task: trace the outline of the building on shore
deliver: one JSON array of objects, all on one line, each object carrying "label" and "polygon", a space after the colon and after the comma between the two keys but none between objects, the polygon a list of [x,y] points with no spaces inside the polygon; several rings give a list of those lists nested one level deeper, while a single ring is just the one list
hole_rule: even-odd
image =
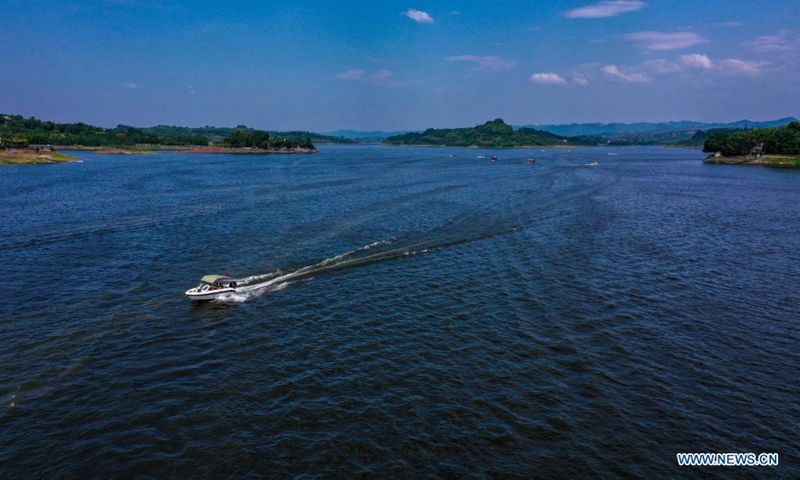
[{"label": "building on shore", "polygon": [[31,144],[29,146],[28,144],[28,149],[34,150],[37,153],[45,151],[49,151],[51,152],[54,150],[51,144]]}]

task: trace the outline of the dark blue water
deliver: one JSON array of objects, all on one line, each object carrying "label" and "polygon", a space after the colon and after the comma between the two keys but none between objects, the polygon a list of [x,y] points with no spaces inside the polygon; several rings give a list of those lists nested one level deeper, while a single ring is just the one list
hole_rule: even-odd
[{"label": "dark blue water", "polygon": [[[115,157],[86,153],[82,163],[1,167],[0,262],[5,274],[0,316],[0,478],[115,476],[190,477],[320,475],[330,476],[669,477],[684,476],[800,477],[800,171],[704,165],[699,151],[657,148],[499,151],[371,147],[324,147],[319,155],[239,156],[168,154]],[[778,468],[678,468],[677,452],[778,452]],[[192,305],[182,294],[204,274],[229,272],[247,286],[226,301]],[[476,156],[498,154],[497,164]]]}]

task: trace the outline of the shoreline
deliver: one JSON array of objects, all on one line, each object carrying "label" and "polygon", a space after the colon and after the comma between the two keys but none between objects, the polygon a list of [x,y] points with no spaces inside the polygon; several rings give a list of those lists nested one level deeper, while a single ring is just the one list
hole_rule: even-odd
[{"label": "shoreline", "polygon": [[177,151],[190,149],[197,147],[177,146],[169,146],[171,145],[160,146],[156,148],[141,148],[118,146],[93,146],[71,145],[55,145],[52,147],[56,150],[79,151],[89,151],[97,153],[110,154],[154,154],[163,151]]},{"label": "shoreline", "polygon": [[377,145],[387,147],[404,147],[427,148],[452,148],[475,149],[484,149],[488,150],[495,149],[509,150],[516,149],[568,149],[591,148],[596,146],[582,145],[563,145],[565,144],[543,146],[529,145],[524,146],[502,147],[480,146],[475,145],[465,146],[441,145],[413,144],[394,144],[378,143],[376,144],[364,144],[367,145]]},{"label": "shoreline", "polygon": [[652,147],[699,150],[702,146],[681,145],[609,145],[605,144],[591,145],[564,145],[564,144],[544,146],[525,146],[503,147],[484,147],[472,145],[468,146],[436,145],[414,144],[392,144],[379,143],[375,144],[362,144],[365,145],[377,145],[385,147],[405,147],[428,148],[452,148],[475,149],[483,149],[490,150],[497,149],[502,150],[525,149],[568,149],[572,150],[576,149],[593,148],[607,148],[612,149],[621,148],[644,147]]},{"label": "shoreline", "polygon": [[778,155],[764,155],[756,159],[750,159],[745,156],[725,157],[716,157],[712,154],[705,158],[703,162],[707,164],[741,165],[756,166],[760,166],[776,168],[800,168],[800,156]]},{"label": "shoreline", "polygon": [[18,149],[14,153],[9,150],[0,150],[0,165],[42,164],[46,164],[67,163],[81,161],[80,157],[60,153],[55,150],[44,152],[38,152],[28,149]]},{"label": "shoreline", "polygon": [[242,154],[249,155],[272,154],[293,154],[302,153],[311,154],[320,152],[315,148],[305,148],[301,147],[280,149],[242,148],[214,147],[202,147],[198,148],[194,148],[175,150],[176,153],[216,154]]},{"label": "shoreline", "polygon": [[170,153],[224,154],[285,154],[308,153],[319,153],[318,149],[314,148],[312,149],[300,147],[292,148],[269,149],[253,148],[246,147],[242,148],[221,147],[215,146],[206,147],[188,146],[168,145],[158,146],[157,148],[143,149],[120,147],[99,147],[71,145],[73,146],[54,146],[60,150],[91,151],[100,154],[110,155],[155,154],[163,152]]}]

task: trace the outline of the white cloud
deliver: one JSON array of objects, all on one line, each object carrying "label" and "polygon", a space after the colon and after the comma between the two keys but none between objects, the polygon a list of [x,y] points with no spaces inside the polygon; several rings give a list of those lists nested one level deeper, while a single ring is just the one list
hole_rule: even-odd
[{"label": "white cloud", "polygon": [[752,50],[761,52],[780,51],[785,51],[792,50],[792,46],[790,43],[789,38],[791,31],[783,29],[778,31],[776,35],[761,36],[752,41],[744,43],[745,45]]},{"label": "white cloud", "polygon": [[414,9],[410,9],[402,14],[421,24],[434,24],[434,19],[426,12]]},{"label": "white cloud", "polygon": [[631,72],[632,73],[623,73],[617,66],[613,65],[607,65],[601,69],[603,73],[610,77],[620,79],[632,83],[640,83],[649,82],[651,79],[644,74]]},{"label": "white cloud", "polygon": [[579,74],[575,74],[573,77],[573,82],[581,86],[585,86],[589,85],[589,81],[584,76]]},{"label": "white cloud", "polygon": [[352,69],[337,75],[337,78],[345,80],[363,80],[366,76],[366,72],[363,70],[356,69]]},{"label": "white cloud", "polygon": [[516,67],[517,63],[516,61],[499,56],[486,56],[464,55],[457,56],[446,57],[445,61],[452,62],[463,61],[475,63],[476,65],[476,70],[488,70],[495,71],[512,69]]},{"label": "white cloud", "polygon": [[714,68],[714,64],[713,63],[708,56],[700,54],[693,54],[689,55],[681,55],[681,63],[688,67],[704,69],[708,70]]},{"label": "white cloud", "polygon": [[546,84],[565,84],[566,80],[558,75],[554,73],[535,73],[531,75],[530,80],[537,83]]},{"label": "white cloud", "polygon": [[123,87],[130,90],[136,90],[140,88],[140,87],[138,84],[130,82],[125,82],[120,85]]},{"label": "white cloud", "polygon": [[616,0],[614,1],[606,1],[595,4],[574,9],[567,11],[564,15],[568,18],[601,18],[612,17],[640,10],[647,5],[645,2],[632,0]]},{"label": "white cloud", "polygon": [[769,62],[759,61],[746,61],[738,59],[726,59],[719,61],[715,61],[704,55],[696,54],[686,55],[681,56],[681,64],[685,67],[717,72],[730,75],[746,75],[755,76],[761,74],[761,69],[769,64]]},{"label": "white cloud", "polygon": [[736,59],[713,60],[709,56],[702,54],[681,55],[678,62],[672,62],[659,59],[651,61],[643,62],[639,68],[630,69],[657,74],[669,74],[692,71],[690,70],[731,75],[746,75],[755,76],[760,74],[763,67],[769,65],[769,62],[761,61],[748,61]]},{"label": "white cloud", "polygon": [[745,61],[737,59],[726,59],[718,63],[718,68],[724,73],[736,75],[737,74],[741,74],[753,76],[760,75],[762,67],[769,65],[769,62],[753,61]]},{"label": "white cloud", "polygon": [[648,49],[657,51],[666,50],[681,49],[708,42],[708,40],[698,34],[690,32],[679,32],[671,33],[647,31],[625,34],[620,36],[623,40],[645,43]]},{"label": "white cloud", "polygon": [[577,75],[584,75],[593,81],[598,80],[595,75],[598,71],[609,80],[620,80],[632,83],[646,83],[662,77],[673,76],[680,80],[687,81],[702,77],[709,79],[715,76],[743,76],[756,77],[762,74],[771,62],[760,60],[746,60],[731,58],[716,60],[705,54],[696,53],[694,54],[681,55],[676,59],[656,59],[643,62],[637,65],[629,66],[605,65],[594,63],[579,65],[578,69],[574,72],[576,84],[580,84],[577,79]]}]

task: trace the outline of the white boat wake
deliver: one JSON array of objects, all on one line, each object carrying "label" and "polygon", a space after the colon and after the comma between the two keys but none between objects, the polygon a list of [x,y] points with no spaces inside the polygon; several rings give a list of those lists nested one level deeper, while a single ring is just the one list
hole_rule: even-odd
[{"label": "white boat wake", "polygon": [[293,283],[323,272],[364,263],[388,256],[397,252],[393,250],[385,251],[372,255],[363,254],[377,247],[392,244],[396,239],[373,242],[372,244],[329,258],[317,263],[294,270],[288,271],[279,270],[266,274],[251,276],[235,280],[238,285],[237,292],[215,299],[217,303],[246,302],[267,293],[281,290]]},{"label": "white boat wake", "polygon": [[562,192],[558,198],[542,201],[533,196],[524,196],[520,205],[509,208],[474,211],[455,217],[424,233],[403,235],[402,239],[394,238],[378,241],[348,252],[308,265],[293,269],[280,269],[269,273],[236,279],[237,287],[235,292],[213,300],[218,303],[236,303],[250,301],[267,293],[281,290],[292,284],[318,275],[386,260],[409,257],[475,241],[515,232],[549,219],[573,214],[570,200],[587,197],[602,190],[617,181],[616,177],[608,177],[605,181],[592,185],[579,187],[570,192]]}]

